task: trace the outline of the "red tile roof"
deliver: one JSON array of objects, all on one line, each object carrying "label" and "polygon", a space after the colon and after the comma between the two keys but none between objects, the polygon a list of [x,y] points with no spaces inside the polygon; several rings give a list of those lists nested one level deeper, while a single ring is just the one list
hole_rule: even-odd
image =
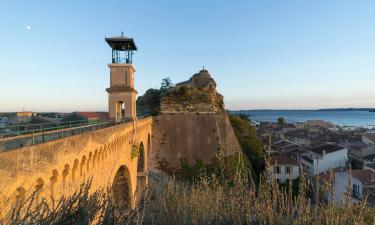
[{"label": "red tile roof", "polygon": [[373,171],[369,170],[352,170],[351,172],[352,176],[356,178],[364,184],[368,184],[371,183],[375,184],[375,173]]},{"label": "red tile roof", "polygon": [[362,135],[373,142],[375,142],[375,134],[364,134]]},{"label": "red tile roof", "polygon": [[270,160],[270,165],[274,165],[276,164],[280,165],[284,164],[293,165],[297,165],[298,167],[298,162],[293,158],[289,156],[285,155],[273,155]]},{"label": "red tile roof", "polygon": [[108,117],[108,113],[106,112],[74,112],[78,115],[84,117],[88,119],[107,119]]},{"label": "red tile roof", "polygon": [[108,119],[108,113],[106,112],[73,112],[61,119],[61,121],[65,121],[82,120],[104,120]]},{"label": "red tile roof", "polygon": [[344,149],[343,147],[335,145],[329,144],[325,144],[318,147],[312,148],[309,149],[309,150],[316,153],[321,154],[323,154],[325,151],[325,154],[333,152]]}]

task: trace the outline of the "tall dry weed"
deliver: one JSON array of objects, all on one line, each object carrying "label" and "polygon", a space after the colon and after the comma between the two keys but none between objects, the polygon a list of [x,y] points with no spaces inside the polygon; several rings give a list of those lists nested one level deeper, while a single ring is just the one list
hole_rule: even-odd
[{"label": "tall dry weed", "polygon": [[[333,225],[351,224],[355,225],[374,224],[374,215],[372,209],[368,207],[365,200],[358,203],[353,203],[348,195],[343,202],[335,204],[331,199],[334,194],[333,188],[329,183],[319,182],[319,185],[311,185],[306,177],[300,176],[298,195],[293,195],[291,188],[282,187],[275,181],[271,181],[267,169],[260,178],[259,184],[255,186],[244,170],[231,181],[221,179],[217,176],[202,176],[193,183],[172,177],[167,181],[153,180],[134,210],[117,214],[107,190],[99,190],[89,195],[90,183],[84,184],[71,196],[52,201],[53,205],[44,200],[36,202],[32,196],[21,205],[16,206],[10,211],[4,214],[0,224],[44,224],[49,225],[62,224],[169,224],[260,224],[303,225],[307,224],[316,225],[326,224]],[[331,198],[322,198],[328,194]]]}]

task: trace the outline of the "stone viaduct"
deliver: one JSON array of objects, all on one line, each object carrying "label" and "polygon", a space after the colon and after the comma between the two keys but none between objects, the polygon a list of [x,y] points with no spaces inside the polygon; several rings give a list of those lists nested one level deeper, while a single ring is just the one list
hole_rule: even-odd
[{"label": "stone viaduct", "polygon": [[152,117],[139,120],[73,136],[36,145],[0,153],[0,174],[1,178],[0,189],[0,202],[12,204],[18,201],[22,201],[31,194],[36,193],[37,197],[57,197],[70,194],[77,190],[81,184],[91,179],[92,185],[92,191],[103,188],[112,187],[111,193],[118,207],[133,207],[136,201],[137,191],[141,191],[147,183],[147,158],[151,148],[151,129]]},{"label": "stone viaduct", "polygon": [[136,204],[137,194],[147,186],[147,156],[151,148],[151,130],[152,118],[136,119],[136,96],[137,92],[134,87],[134,74],[135,70],[132,64],[133,52],[137,50],[134,40],[121,34],[121,36],[106,38],[105,40],[112,49],[112,61],[108,66],[110,70],[110,87],[106,89],[108,93],[108,119],[118,122],[131,121],[126,123],[68,137],[10,151],[0,153],[0,174],[1,178],[0,189],[0,203],[6,207],[10,204],[22,201],[31,194],[35,193],[39,199],[40,196],[58,198],[61,194],[68,195],[76,191],[81,184],[88,181],[92,182],[91,191],[109,187],[109,193],[114,200],[115,206],[121,208],[131,208]]}]

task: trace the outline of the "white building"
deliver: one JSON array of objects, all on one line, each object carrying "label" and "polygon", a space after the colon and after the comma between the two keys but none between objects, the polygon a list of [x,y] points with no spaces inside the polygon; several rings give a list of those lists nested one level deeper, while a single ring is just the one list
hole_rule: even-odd
[{"label": "white building", "polygon": [[373,134],[367,133],[369,134],[364,134],[361,136],[362,142],[368,145],[374,145],[375,143],[375,134]]},{"label": "white building", "polygon": [[340,168],[345,168],[347,164],[348,160],[348,153],[347,149],[339,146],[333,145],[323,145],[323,146],[307,149],[307,153],[301,154],[300,161],[303,166],[303,170],[311,175],[316,175],[320,173],[329,171],[329,169]]},{"label": "white building", "polygon": [[270,158],[271,179],[275,179],[279,182],[281,183],[285,182],[289,180],[293,180],[298,178],[300,174],[300,170],[298,162],[294,159],[289,156],[285,155],[273,155],[271,159]]},{"label": "white building", "polygon": [[[342,201],[346,198],[348,190],[352,192],[349,194],[352,201],[355,202],[363,199],[368,194],[368,203],[372,205],[374,198],[375,176],[374,172],[370,170],[352,170],[351,172],[347,171],[339,171],[334,173],[334,184],[333,186],[335,195],[333,201],[337,203]],[[324,180],[329,181],[328,173],[323,175]],[[330,198],[329,194],[327,194],[327,198]]]},{"label": "white building", "polygon": [[351,149],[351,153],[357,156],[362,158],[365,157],[375,154],[375,145],[368,145],[364,144],[361,146],[357,146],[349,148]]}]

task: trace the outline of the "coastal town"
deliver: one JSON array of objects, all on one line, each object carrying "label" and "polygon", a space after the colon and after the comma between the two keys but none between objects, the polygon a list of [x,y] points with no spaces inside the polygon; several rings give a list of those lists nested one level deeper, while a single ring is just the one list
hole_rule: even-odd
[{"label": "coastal town", "polygon": [[[257,129],[257,135],[262,139],[265,153],[268,160],[271,177],[281,183],[287,183],[291,181],[298,181],[301,175],[315,183],[322,183],[331,184],[335,191],[334,202],[341,202],[350,192],[350,198],[354,202],[367,198],[368,204],[375,205],[375,131],[371,129],[361,128],[355,128],[345,129],[326,121],[320,120],[309,120],[305,122],[288,123],[281,117],[275,122],[261,122],[258,124],[253,124]],[[330,194],[326,192],[326,198],[330,198]]]}]

